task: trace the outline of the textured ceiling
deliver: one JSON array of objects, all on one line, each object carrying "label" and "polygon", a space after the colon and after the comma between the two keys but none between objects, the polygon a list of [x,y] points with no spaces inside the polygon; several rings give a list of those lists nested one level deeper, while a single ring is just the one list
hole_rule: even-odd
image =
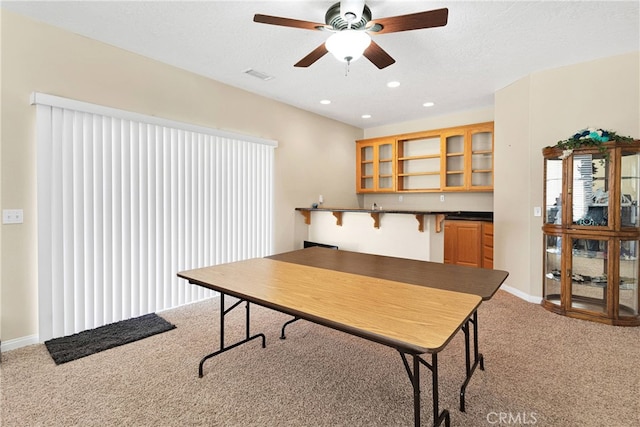
[{"label": "textured ceiling", "polygon": [[[586,1],[367,1],[374,19],[448,7],[449,23],[444,27],[373,36],[374,40],[397,61],[381,71],[364,58],[353,62],[347,75],[344,64],[327,55],[308,68],[293,68],[295,63],[325,41],[330,33],[258,24],[251,21],[256,13],[324,23],[324,13],[335,1],[137,1],[127,2],[107,1],[35,2],[2,0],[3,8],[68,30],[211,78],[221,82],[362,128],[367,128],[477,108],[492,106],[495,92],[521,78],[537,71],[640,50],[640,2]],[[273,80],[263,81],[242,73],[249,67],[272,76]],[[393,79],[401,83],[398,88],[390,89],[385,84]],[[433,101],[436,106],[425,108],[422,103]],[[319,104],[322,99],[332,100],[330,105]],[[370,120],[360,117],[370,113]]]}]

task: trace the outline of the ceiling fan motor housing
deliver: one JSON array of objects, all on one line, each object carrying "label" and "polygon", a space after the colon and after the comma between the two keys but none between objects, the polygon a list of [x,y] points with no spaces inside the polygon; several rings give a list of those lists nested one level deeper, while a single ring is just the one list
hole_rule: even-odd
[{"label": "ceiling fan motor housing", "polygon": [[[340,1],[330,7],[325,14],[325,23],[338,31],[340,31],[348,28],[349,24],[340,14]],[[359,21],[355,22],[351,22],[351,28],[355,30],[364,29],[367,23],[373,18],[369,7],[365,5],[362,12],[362,15]]]}]

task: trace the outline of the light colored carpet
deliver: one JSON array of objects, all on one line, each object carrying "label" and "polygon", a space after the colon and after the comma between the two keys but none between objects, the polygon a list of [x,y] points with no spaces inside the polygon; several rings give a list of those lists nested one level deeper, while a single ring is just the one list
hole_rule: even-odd
[{"label": "light colored carpet", "polygon": [[[56,367],[43,344],[3,353],[1,368],[1,426],[412,426],[412,389],[398,353],[392,349],[303,321],[289,327],[287,340],[278,340],[281,324],[290,317],[252,305],[252,332],[266,332],[268,346],[263,350],[257,340],[206,361],[204,378],[198,378],[197,369],[200,358],[218,347],[218,299],[159,313],[178,327],[174,330]],[[479,310],[480,348],[485,356],[485,371],[477,370],[467,390],[466,413],[458,411],[459,388],[464,379],[463,333],[459,333],[440,355],[440,405],[450,410],[453,426],[535,425],[540,426],[640,426],[640,328],[613,327],[559,316],[499,290],[493,300],[483,303]],[[430,371],[422,369],[422,423],[432,424]],[[243,306],[228,316],[227,343],[243,335]]]}]

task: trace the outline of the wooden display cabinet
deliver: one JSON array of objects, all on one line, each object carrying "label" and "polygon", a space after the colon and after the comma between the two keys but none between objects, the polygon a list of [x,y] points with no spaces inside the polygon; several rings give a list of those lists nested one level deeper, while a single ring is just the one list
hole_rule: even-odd
[{"label": "wooden display cabinet", "polygon": [[640,326],[639,276],[640,225],[638,219],[638,201],[640,197],[640,140],[629,143],[605,143],[606,151],[602,152],[596,148],[581,148],[565,153],[558,147],[544,148],[544,198],[545,214],[543,228],[543,307],[558,314],[615,325]]}]

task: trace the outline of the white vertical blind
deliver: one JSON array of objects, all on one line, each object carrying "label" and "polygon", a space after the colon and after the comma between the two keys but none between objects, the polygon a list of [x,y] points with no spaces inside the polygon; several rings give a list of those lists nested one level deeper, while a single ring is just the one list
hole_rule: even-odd
[{"label": "white vertical blind", "polygon": [[44,341],[117,321],[211,297],[214,293],[176,278],[177,271],[272,254],[273,236],[273,166],[275,142],[231,134],[41,94],[34,94],[32,102],[37,105],[39,339]]}]

